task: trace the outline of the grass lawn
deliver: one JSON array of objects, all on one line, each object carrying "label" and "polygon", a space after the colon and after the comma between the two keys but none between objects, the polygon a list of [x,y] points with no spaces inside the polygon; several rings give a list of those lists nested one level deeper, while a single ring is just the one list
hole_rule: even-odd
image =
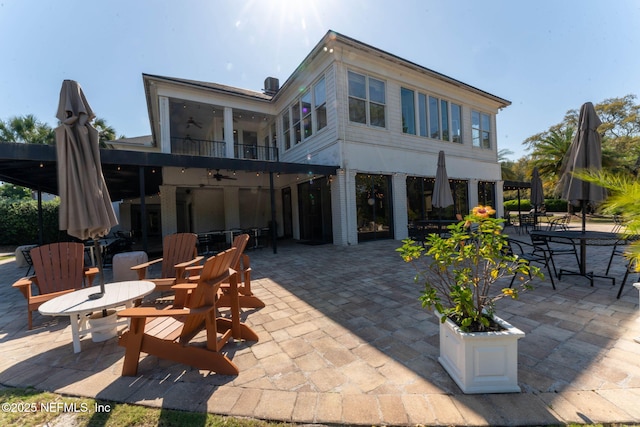
[{"label": "grass lawn", "polygon": [[225,417],[204,413],[196,413],[139,406],[85,398],[68,397],[48,392],[41,392],[33,389],[11,388],[0,388],[0,426],[32,426],[41,425],[64,426],[102,426],[106,427],[135,426],[143,427],[150,426],[216,426],[239,427],[265,427],[288,426],[293,424],[269,423],[264,421],[240,418]]}]

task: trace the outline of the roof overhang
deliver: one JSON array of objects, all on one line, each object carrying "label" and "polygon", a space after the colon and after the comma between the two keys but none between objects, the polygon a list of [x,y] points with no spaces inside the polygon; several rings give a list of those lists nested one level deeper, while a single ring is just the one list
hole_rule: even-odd
[{"label": "roof overhang", "polygon": [[[159,153],[119,150],[100,149],[101,160],[103,172],[112,200],[139,198],[142,192],[146,195],[157,194],[162,183],[162,167],[175,167],[213,169],[223,169],[252,172],[289,174],[334,175],[340,166],[291,163],[254,160],[202,157]],[[56,146],[16,143],[0,143],[0,181],[22,186],[52,194],[58,194]],[[141,182],[145,183],[141,192]]]}]

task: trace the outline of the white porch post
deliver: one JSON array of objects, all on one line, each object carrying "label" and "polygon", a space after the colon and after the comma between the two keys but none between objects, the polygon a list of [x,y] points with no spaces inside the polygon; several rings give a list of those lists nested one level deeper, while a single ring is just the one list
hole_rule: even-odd
[{"label": "white porch post", "polygon": [[355,179],[357,172],[354,170],[346,170],[346,181],[345,185],[346,193],[346,201],[348,220],[347,222],[348,226],[347,232],[348,238],[348,244],[358,244],[358,225],[357,205],[356,198]]},{"label": "white porch post", "polygon": [[226,158],[234,158],[234,149],[233,126],[233,109],[230,107],[224,107],[224,137],[226,149]]},{"label": "white porch post", "polygon": [[504,202],[504,198],[503,191],[504,181],[496,181],[495,186],[495,198],[496,198],[495,202],[496,206],[494,207],[496,211],[495,218],[502,218],[504,215],[504,208],[503,204]]},{"label": "white porch post", "polygon": [[239,187],[224,187],[224,205],[225,227],[227,230],[239,228],[240,227],[239,214],[240,207],[239,206]]},{"label": "white porch post", "polygon": [[[479,202],[478,193],[478,179],[470,179],[468,183],[469,206],[469,209],[478,206]],[[470,213],[468,212],[462,213],[463,217]]]},{"label": "white porch post", "polygon": [[339,169],[335,177],[333,177],[331,185],[332,222],[333,226],[333,241],[335,245],[348,245],[348,225],[347,204],[346,181],[346,174],[344,169]]},{"label": "white porch post", "polygon": [[406,185],[406,181],[407,173],[397,173],[392,176],[393,213],[394,211],[394,239],[399,240],[406,239],[408,236],[408,217],[406,193],[407,192]]},{"label": "white porch post", "polygon": [[160,187],[161,217],[162,231],[163,236],[169,235],[177,232],[177,219],[176,196],[176,186],[162,185]]},{"label": "white porch post", "polygon": [[160,148],[162,153],[171,153],[170,126],[170,117],[169,98],[165,96],[158,96],[159,104],[159,115],[160,137]]}]

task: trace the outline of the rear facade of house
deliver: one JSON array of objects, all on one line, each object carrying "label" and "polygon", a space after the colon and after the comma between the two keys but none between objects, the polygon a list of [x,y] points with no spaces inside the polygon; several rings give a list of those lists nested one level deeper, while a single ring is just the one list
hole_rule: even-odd
[{"label": "rear facade of house", "polygon": [[[453,219],[478,204],[492,205],[502,216],[502,186],[500,166],[497,160],[496,114],[510,102],[471,86],[330,30],[284,83],[273,77],[266,77],[262,93],[214,83],[143,74],[152,133],[151,137],[114,141],[113,148],[228,159],[220,169],[163,166],[160,193],[145,200],[146,221],[141,221],[140,200],[124,200],[120,207],[121,226],[135,230],[146,223],[148,234],[164,235],[181,231],[204,233],[215,230],[276,228],[278,236],[310,242],[349,245],[375,239],[404,239],[413,223],[438,218]],[[434,208],[430,203],[440,150],[444,151],[455,205],[441,209]],[[330,173],[320,174],[277,169],[282,164],[330,166]],[[270,164],[270,174],[256,169],[256,165]]]}]

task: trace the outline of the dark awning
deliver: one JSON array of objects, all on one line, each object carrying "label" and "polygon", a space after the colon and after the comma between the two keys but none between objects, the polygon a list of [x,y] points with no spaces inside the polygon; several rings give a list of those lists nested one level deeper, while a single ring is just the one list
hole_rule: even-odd
[{"label": "dark awning", "polygon": [[526,189],[531,188],[531,183],[529,182],[513,181],[506,181],[506,179],[503,183],[503,191],[515,190],[522,189]]},{"label": "dark awning", "polygon": [[[140,173],[144,173],[145,195],[157,194],[162,181],[162,167],[177,167],[211,169],[221,169],[252,172],[289,174],[334,175],[339,166],[321,165],[251,160],[206,157],[107,149],[101,149],[100,153],[104,176],[112,199],[117,200],[136,198],[140,197]],[[56,146],[16,143],[0,143],[0,181],[22,186],[52,194],[58,194],[56,164]]]}]

